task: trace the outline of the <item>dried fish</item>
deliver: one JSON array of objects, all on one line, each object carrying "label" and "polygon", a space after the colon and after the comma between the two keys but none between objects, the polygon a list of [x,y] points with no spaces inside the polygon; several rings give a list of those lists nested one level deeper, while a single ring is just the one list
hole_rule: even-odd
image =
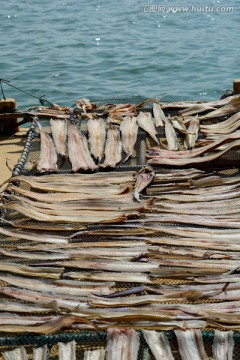
[{"label": "dried fish", "polygon": [[56,310],[57,310],[57,305],[52,302],[49,301],[44,304],[37,305],[31,304],[25,304],[14,301],[0,301],[0,312],[4,311],[16,313],[23,313],[27,314],[32,313],[43,313],[52,312]]},{"label": "dried fish", "polygon": [[50,119],[50,123],[52,135],[56,150],[57,153],[64,158],[65,158],[66,154],[66,150],[67,130],[67,122],[66,120],[56,119]]},{"label": "dried fish", "polygon": [[[66,254],[57,252],[39,252],[35,253],[31,251],[32,252],[26,252],[28,251],[23,252],[19,251],[9,251],[5,250],[2,248],[0,248],[0,254],[1,254],[8,257],[19,258],[31,260],[42,260],[44,257],[44,260],[56,260],[65,259],[65,260],[70,258],[70,254]],[[42,249],[42,244],[41,247]]]},{"label": "dried fish", "polygon": [[229,151],[240,146],[240,140],[235,140],[237,141],[232,141],[225,149],[216,153],[215,154],[202,157],[195,157],[191,158],[190,156],[187,160],[187,158],[170,158],[166,159],[158,157],[152,157],[149,161],[148,159],[148,164],[167,165],[182,166],[189,165],[193,165],[211,161],[215,160],[222,156]]},{"label": "dried fish", "polygon": [[87,123],[87,125],[89,137],[88,139],[90,147],[90,151],[91,153],[98,162],[99,164],[101,161],[102,157],[104,153],[104,149],[106,134],[105,122],[102,118],[94,119],[95,118],[90,118]]},{"label": "dried fish", "polygon": [[102,348],[101,349],[93,350],[86,350],[85,349],[84,356],[83,360],[104,360],[105,358],[106,350]]},{"label": "dried fish", "polygon": [[165,125],[165,134],[168,146],[168,150],[171,151],[175,151],[179,149],[179,144],[176,133],[173,126],[169,120],[167,119],[166,118]]},{"label": "dried fish", "polygon": [[57,155],[55,147],[53,140],[49,134],[44,131],[40,123],[36,121],[36,118],[35,121],[39,127],[41,143],[40,150],[40,158],[37,164],[37,168],[38,172],[42,173],[43,172],[49,172],[56,171],[58,170],[57,161]]},{"label": "dried fish", "polygon": [[144,337],[150,348],[152,353],[154,356],[156,360],[174,360],[168,339],[165,333],[163,332],[157,332],[153,330],[142,330]]},{"label": "dried fish", "polygon": [[129,158],[129,157],[133,155],[134,147],[137,140],[138,129],[137,118],[137,117],[126,116],[120,126],[120,130],[122,139],[123,150],[127,155],[123,162],[126,162]]},{"label": "dried fish", "polygon": [[197,139],[198,139],[199,127],[199,121],[197,117],[193,117],[190,121],[189,128],[188,126],[186,137],[185,135],[184,143],[184,147],[187,149],[191,149],[194,147],[195,147]]},{"label": "dried fish", "polygon": [[122,155],[122,143],[120,139],[120,134],[119,127],[115,125],[110,124],[107,133],[107,138],[105,148],[105,159],[101,167],[108,167],[115,168],[117,164],[121,161]]},{"label": "dried fish", "polygon": [[19,347],[21,348],[16,348],[15,350],[3,352],[2,354],[4,359],[7,360],[28,360],[28,356],[25,348],[23,347]]},{"label": "dried fish", "polygon": [[137,360],[140,342],[139,334],[135,330],[131,329],[127,329],[109,328],[107,338],[107,355],[106,360],[126,360],[130,359],[133,360]]},{"label": "dried fish", "polygon": [[[104,260],[96,259],[95,261],[93,260],[66,261],[60,262],[56,262],[55,265],[60,266],[75,268],[81,269],[85,269],[100,270],[118,272],[127,272],[134,273],[139,272],[141,273],[150,271],[150,270],[158,268],[158,265],[154,263],[148,262],[150,263],[136,262],[124,261],[108,260]],[[109,274],[110,278],[111,274]]]},{"label": "dried fish", "polygon": [[85,170],[85,171],[89,170],[93,171],[97,169],[98,167],[94,162],[89,152],[87,140],[83,133],[78,129],[74,123],[70,122],[68,126],[68,141],[69,159],[72,165],[72,172],[76,172],[80,170]]},{"label": "dried fish", "polygon": [[211,112],[199,117],[199,121],[206,120],[218,117],[222,117],[228,115],[233,114],[239,111],[240,109],[240,100],[237,96],[236,98],[229,99],[228,103],[219,109],[212,111]]},{"label": "dried fish", "polygon": [[212,347],[214,360],[231,360],[233,357],[234,342],[233,337],[233,331],[223,331],[215,330],[214,335],[213,345]]},{"label": "dried fish", "polygon": [[187,132],[187,130],[182,118],[178,116],[173,116],[175,117],[170,117],[169,116],[168,121],[170,121],[174,128],[178,130],[181,133],[186,134]]},{"label": "dried fish", "polygon": [[51,292],[55,294],[66,294],[76,296],[86,296],[92,292],[100,294],[107,294],[111,293],[111,289],[108,286],[96,288],[96,286],[88,287],[90,286],[84,287],[85,286],[80,287],[66,286],[60,286],[51,281],[35,279],[20,277],[9,275],[0,275],[0,279],[5,282],[12,285],[17,286],[24,289],[34,290],[46,292]]},{"label": "dried fish", "polygon": [[46,278],[59,279],[64,269],[65,268],[60,268],[56,267],[52,268],[53,267],[33,267],[25,265],[14,263],[0,262],[0,271],[8,272],[17,274],[26,275],[30,276],[35,277],[41,276]]},{"label": "dried fish", "polygon": [[216,108],[212,106],[207,103],[200,103],[202,104],[197,104],[189,107],[185,109],[179,111],[180,115],[184,117],[193,115],[202,113],[203,112],[207,111],[216,110]]},{"label": "dried fish", "polygon": [[33,360],[48,360],[49,358],[49,353],[47,345],[45,345],[43,346],[38,348],[34,348],[33,351]]},{"label": "dried fish", "polygon": [[31,219],[34,219],[38,221],[48,222],[63,223],[71,224],[72,223],[85,223],[85,224],[89,223],[112,222],[123,222],[127,220],[127,216],[138,216],[138,213],[133,211],[126,211],[126,216],[123,212],[117,211],[103,211],[103,212],[87,210],[88,211],[81,212],[75,215],[70,211],[68,212],[61,212],[61,209],[52,214],[45,212],[41,211],[37,208],[32,206],[31,208],[23,203],[21,202],[13,201],[3,205],[2,208],[15,210]]},{"label": "dried fish", "polygon": [[184,331],[180,330],[174,330],[176,337],[177,337],[178,347],[182,360],[192,360],[194,355],[194,360],[208,360],[208,357],[205,351],[203,343],[201,331],[199,330],[193,329],[195,330],[188,330]]},{"label": "dried fish", "polygon": [[34,233],[26,232],[19,230],[14,229],[7,227],[0,227],[0,234],[15,238],[21,239],[46,243],[58,243],[56,244],[64,243],[68,243],[68,239],[67,237],[52,235],[44,234],[40,234],[36,232]]},{"label": "dried fish", "polygon": [[59,360],[76,360],[76,343],[73,339],[73,341],[66,343],[58,342],[58,356]]},{"label": "dried fish", "polygon": [[152,118],[151,113],[144,112],[140,111],[137,117],[137,121],[140,128],[141,128],[155,141],[158,146],[159,144],[159,142],[156,136],[157,132]]},{"label": "dried fish", "polygon": [[164,126],[165,120],[166,122],[166,117],[162,109],[160,104],[155,102],[153,102],[153,113],[155,124],[156,127],[163,126]]},{"label": "dried fish", "polygon": [[89,272],[85,271],[87,272],[69,272],[65,273],[65,276],[75,279],[88,280],[107,281],[124,282],[127,278],[128,282],[141,283],[151,283],[151,281],[148,275],[140,273],[120,272],[94,271]]},{"label": "dried fish", "polygon": [[[75,315],[76,316],[66,315],[62,315],[64,316],[59,316],[51,320],[46,321],[37,325],[18,325],[12,318],[12,325],[10,324],[5,325],[1,325],[1,332],[8,333],[19,333],[23,332],[30,333],[49,334],[60,330],[63,328],[69,328],[74,323],[85,323],[91,326],[93,327],[91,328],[96,328],[96,327],[92,322],[88,320]],[[16,319],[16,314],[15,317]],[[37,319],[36,322],[37,324]]]},{"label": "dried fish", "polygon": [[154,178],[155,176],[155,174],[152,168],[150,167],[143,167],[137,174],[137,176],[134,191],[134,198],[138,201],[140,201],[139,194],[140,196],[141,191],[149,185]]}]

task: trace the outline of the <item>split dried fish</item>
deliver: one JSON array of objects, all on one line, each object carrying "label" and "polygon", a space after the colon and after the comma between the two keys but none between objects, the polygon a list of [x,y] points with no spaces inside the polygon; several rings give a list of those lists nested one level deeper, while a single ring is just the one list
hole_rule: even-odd
[{"label": "split dried fish", "polygon": [[127,278],[129,282],[142,283],[151,283],[151,281],[148,275],[140,273],[120,272],[96,271],[86,272],[68,272],[64,274],[70,278],[85,280],[107,281],[124,282]]},{"label": "split dried fish", "polygon": [[58,170],[57,161],[57,155],[55,147],[53,140],[50,135],[43,130],[43,128],[40,123],[35,120],[39,128],[41,144],[40,147],[40,158],[37,164],[37,171],[41,173],[44,172],[49,172],[56,171]]},{"label": "split dried fish", "polygon": [[222,117],[228,115],[233,114],[239,111],[240,109],[240,99],[237,97],[229,100],[227,104],[221,107],[221,108],[210,112],[205,115],[199,117],[199,119],[200,121],[205,120],[207,120],[218,117]]},{"label": "split dried fish", "polygon": [[74,123],[70,122],[68,126],[68,143],[69,159],[72,165],[72,171],[77,173],[80,169],[85,171],[89,170],[93,171],[97,169],[98,167],[94,162],[89,152],[87,140],[84,134],[78,129]]},{"label": "split dried fish", "polygon": [[171,151],[177,151],[179,148],[179,144],[176,133],[173,126],[169,120],[167,119],[166,118],[165,125],[165,134],[168,146],[168,150]]},{"label": "split dried fish", "polygon": [[233,331],[224,331],[216,330],[214,332],[214,336],[213,345],[212,347],[214,360],[231,360],[233,357],[234,342],[233,337]]},{"label": "split dried fish", "polygon": [[158,146],[159,144],[159,142],[156,136],[157,132],[152,118],[151,113],[144,112],[140,111],[137,117],[137,120],[139,127],[143,129],[154,141]]},{"label": "split dried fish", "polygon": [[142,332],[146,341],[150,348],[152,353],[154,356],[156,360],[174,360],[168,339],[165,333],[163,332],[157,332],[153,330],[142,330]]},{"label": "split dried fish", "polygon": [[21,348],[16,348],[15,350],[3,352],[2,354],[4,359],[7,360],[28,360],[28,356],[25,348],[23,347],[19,347]]},{"label": "split dried fish", "polygon": [[14,238],[23,239],[25,240],[41,242],[46,243],[58,243],[58,244],[62,243],[66,243],[68,242],[68,238],[67,237],[59,236],[44,234],[40,234],[36,232],[34,233],[26,232],[19,230],[14,229],[7,227],[0,227],[0,234]]},{"label": "split dried fish", "polygon": [[166,117],[162,109],[160,104],[155,102],[153,102],[153,113],[155,124],[156,127],[163,126],[164,126],[165,120],[166,122]]},{"label": "split dried fish", "polygon": [[86,350],[85,349],[84,356],[83,360],[104,360],[105,358],[106,350],[102,348],[100,349],[90,351],[92,350]]},{"label": "split dried fish", "polygon": [[138,356],[139,346],[140,348],[140,341],[139,334],[135,330],[131,329],[127,329],[109,328],[107,338],[107,355],[106,360],[126,360],[130,359],[133,360],[137,360]]},{"label": "split dried fish", "polygon": [[188,330],[184,331],[180,330],[174,330],[176,337],[177,337],[178,347],[182,360],[192,360],[194,355],[194,360],[208,360],[208,357],[204,348],[204,346],[201,331],[199,330],[193,329],[195,330]]},{"label": "split dried fish", "polygon": [[50,121],[51,131],[56,150],[57,153],[64,158],[65,158],[66,154],[66,150],[67,132],[67,122],[66,120],[56,119],[50,119]]},{"label": "split dried fish", "polygon": [[135,143],[136,145],[138,130],[137,117],[126,116],[120,126],[120,130],[122,139],[123,150],[127,155],[123,162],[125,162],[133,155],[134,149]]},{"label": "split dried fish", "polygon": [[198,139],[199,127],[199,121],[197,117],[193,117],[190,121],[189,126],[187,130],[187,133],[184,140],[184,147],[187,149],[191,149],[194,147],[195,147],[197,139]]},{"label": "split dried fish", "polygon": [[33,351],[33,360],[48,360],[49,358],[49,353],[47,345],[42,346],[44,347],[34,348]]},{"label": "split dried fish", "polygon": [[76,343],[73,339],[73,341],[66,343],[58,342],[58,359],[61,360],[76,360]]},{"label": "split dried fish", "polygon": [[53,282],[45,280],[33,279],[27,278],[8,275],[0,275],[0,279],[5,282],[12,285],[17,286],[24,289],[34,290],[46,292],[51,292],[55,294],[64,294],[68,293],[68,295],[79,296],[88,296],[91,291],[100,294],[106,294],[111,293],[111,289],[108,286],[104,287],[99,287],[97,290],[94,285],[91,289],[89,286],[85,287],[61,286],[58,285]]},{"label": "split dried fish", "polygon": [[186,134],[187,132],[187,130],[182,118],[178,116],[173,116],[175,117],[170,117],[169,116],[168,121],[170,121],[174,128],[177,130],[181,133]]},{"label": "split dried fish", "polygon": [[122,143],[120,139],[120,134],[119,127],[115,125],[110,124],[107,133],[107,138],[105,148],[105,159],[101,167],[106,167],[115,168],[117,164],[121,161],[122,157]]},{"label": "split dried fish", "polygon": [[101,161],[104,153],[104,149],[106,136],[106,129],[104,120],[101,118],[96,119],[90,118],[87,123],[88,132],[89,136],[88,140],[90,147],[90,151],[91,153],[97,161],[99,164]]},{"label": "split dried fish", "polygon": [[35,277],[41,276],[46,278],[59,279],[61,275],[63,272],[64,268],[60,268],[56,267],[52,268],[53,267],[33,267],[25,265],[14,263],[0,262],[0,271],[8,272],[17,274],[26,275],[30,276]]},{"label": "split dried fish", "polygon": [[155,173],[151,167],[143,167],[137,174],[137,176],[134,191],[134,197],[137,201],[141,201],[139,197],[142,190],[144,189],[151,183],[155,176]]}]

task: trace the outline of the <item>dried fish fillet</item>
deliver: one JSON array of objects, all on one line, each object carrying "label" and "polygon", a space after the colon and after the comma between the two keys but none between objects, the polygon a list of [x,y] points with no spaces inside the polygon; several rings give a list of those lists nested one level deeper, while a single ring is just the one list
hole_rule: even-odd
[{"label": "dried fish fillet", "polygon": [[88,140],[90,147],[90,151],[91,153],[98,162],[99,164],[101,161],[102,157],[104,153],[104,148],[106,136],[106,129],[104,120],[102,118],[94,119],[95,118],[90,118],[87,123],[88,133],[89,135]]},{"label": "dried fish fillet", "polygon": [[48,360],[49,358],[49,353],[47,345],[42,346],[44,347],[34,348],[33,351],[33,360]]},{"label": "dried fish fillet", "polygon": [[77,173],[80,169],[85,171],[89,170],[93,171],[97,169],[98,167],[94,162],[89,152],[87,140],[83,133],[77,128],[75,124],[71,122],[68,127],[68,143],[69,159],[72,165],[72,171]]},{"label": "dried fish fillet", "polygon": [[28,360],[28,356],[25,348],[23,347],[22,347],[15,349],[15,350],[3,352],[2,354],[5,360]]},{"label": "dried fish fillet", "polygon": [[104,360],[105,358],[106,350],[102,348],[100,349],[94,350],[90,351],[92,350],[87,350],[84,352],[84,356],[83,360]]},{"label": "dried fish fillet", "polygon": [[107,355],[106,360],[137,360],[140,343],[139,334],[135,330],[131,329],[122,329],[111,328],[108,329],[107,342]]},{"label": "dried fish fillet", "polygon": [[108,167],[115,168],[117,164],[121,161],[122,155],[122,143],[120,139],[120,134],[119,127],[115,125],[110,124],[109,127],[107,134],[107,138],[105,148],[105,159],[103,164],[101,164],[101,167]]},{"label": "dried fish fillet", "polygon": [[214,337],[213,345],[212,347],[214,360],[231,360],[233,357],[234,340],[233,339],[233,331],[225,331],[215,330]]},{"label": "dried fish fillet", "polygon": [[184,143],[184,147],[187,149],[192,149],[195,145],[198,138],[199,126],[199,121],[197,117],[193,117],[190,121],[189,128],[188,126],[186,137],[185,135]]},{"label": "dried fish fillet", "polygon": [[63,343],[59,342],[58,345],[58,359],[61,360],[76,360],[76,343],[73,339],[73,341],[67,343]]},{"label": "dried fish fillet", "polygon": [[153,102],[153,113],[155,124],[156,127],[163,126],[164,126],[165,120],[166,122],[166,117],[159,103]]},{"label": "dried fish fillet", "polygon": [[41,173],[44,172],[49,172],[56,171],[58,170],[57,161],[57,155],[55,147],[53,140],[50,135],[43,130],[43,128],[40,123],[35,120],[39,128],[40,134],[41,145],[40,146],[40,158],[37,164],[37,171]]},{"label": "dried fish fillet", "polygon": [[127,155],[127,156],[123,162],[128,161],[129,157],[133,155],[134,147],[137,140],[138,128],[137,121],[137,117],[130,116],[126,116],[120,126],[120,130],[122,138],[122,143],[124,151]]},{"label": "dried fish fillet", "polygon": [[137,117],[137,121],[140,128],[141,128],[154,140],[157,145],[159,145],[159,142],[156,136],[157,132],[152,118],[151,113],[144,112],[140,111]]},{"label": "dried fish fillet", "polygon": [[165,124],[165,133],[168,146],[168,150],[173,151],[177,151],[179,148],[179,144],[176,133],[173,126],[168,119],[166,119]]},{"label": "dried fish fillet", "polygon": [[180,330],[174,330],[175,334],[177,338],[178,346],[179,350],[182,360],[192,360],[194,355],[194,360],[208,360],[208,357],[205,351],[203,343],[201,331],[199,330],[188,330],[184,331]]},{"label": "dried fish fillet", "polygon": [[66,120],[56,119],[50,119],[51,132],[57,153],[61,156],[64,157],[66,156],[66,151],[67,131],[67,122]]},{"label": "dried fish fillet", "polygon": [[167,336],[164,332],[157,332],[153,330],[142,330],[143,335],[151,350],[156,360],[174,360]]}]

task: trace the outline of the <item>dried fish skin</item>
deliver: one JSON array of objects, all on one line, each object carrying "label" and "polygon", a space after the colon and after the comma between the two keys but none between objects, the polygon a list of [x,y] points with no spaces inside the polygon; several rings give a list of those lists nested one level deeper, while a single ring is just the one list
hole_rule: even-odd
[{"label": "dried fish skin", "polygon": [[67,132],[67,122],[66,120],[56,119],[50,119],[51,132],[57,153],[64,158],[65,158],[66,154],[66,150]]},{"label": "dried fish skin", "polygon": [[156,136],[157,132],[152,118],[151,113],[144,112],[140,111],[137,117],[137,122],[140,128],[141,128],[154,140],[157,145],[159,145],[159,142]]},{"label": "dried fish skin", "polygon": [[101,161],[104,153],[104,149],[106,137],[106,128],[104,120],[101,118],[96,119],[92,118],[90,118],[87,123],[88,132],[89,136],[88,135],[88,140],[90,147],[90,151],[91,153],[98,162],[99,164]]},{"label": "dried fish skin", "polygon": [[130,116],[126,116],[128,117],[125,117],[120,126],[120,130],[122,139],[122,143],[124,151],[127,155],[123,162],[126,162],[133,153],[135,144],[136,144],[137,139],[138,131],[137,117]]},{"label": "dried fish skin", "polygon": [[4,358],[4,360],[28,360],[28,356],[25,348],[23,347],[22,347],[15,349],[15,350],[3,352],[2,354]]},{"label": "dried fish skin", "polygon": [[34,348],[33,351],[33,360],[48,360],[49,358],[49,353],[47,345],[42,346],[44,347]]},{"label": "dried fish skin", "polygon": [[77,128],[75,124],[71,122],[68,126],[68,143],[69,159],[72,165],[72,170],[73,172],[77,172],[81,170],[87,171],[88,170],[94,171],[94,170],[98,169],[98,167],[94,162],[89,152],[87,140],[83,133]]},{"label": "dried fish skin", "polygon": [[214,360],[231,360],[233,357],[234,342],[233,337],[233,331],[225,331],[215,330],[213,344],[212,348],[213,352],[213,356]]},{"label": "dried fish skin", "polygon": [[162,109],[160,104],[156,102],[153,102],[153,113],[155,125],[156,127],[163,126],[164,126],[165,120],[166,122],[166,117]]},{"label": "dried fish skin", "polygon": [[54,172],[58,170],[57,161],[57,155],[55,147],[53,140],[49,134],[45,132],[40,124],[38,124],[39,129],[40,133],[40,138],[41,142],[40,149],[40,158],[37,164],[37,170],[39,173],[48,172]]},{"label": "dried fish skin", "polygon": [[194,360],[208,360],[208,357],[205,351],[203,343],[201,331],[196,329],[194,330],[188,330],[184,331],[180,330],[174,330],[175,334],[177,338],[178,346],[179,350],[182,360],[192,360],[194,354]]},{"label": "dried fish skin", "polygon": [[107,133],[107,138],[105,148],[105,158],[104,162],[100,166],[104,168],[108,167],[115,168],[117,164],[121,161],[122,157],[122,143],[120,139],[120,134],[119,127],[115,125],[110,124]]},{"label": "dried fish skin", "polygon": [[153,330],[142,330],[143,335],[151,350],[156,360],[174,360],[168,339],[165,333],[163,332],[157,332]]},{"label": "dried fish skin", "polygon": [[109,328],[107,336],[107,353],[106,360],[137,360],[140,343],[139,333],[132,329],[125,329]]},{"label": "dried fish skin", "polygon": [[135,199],[140,202],[140,198],[139,198],[141,191],[145,188],[151,183],[155,176],[155,174],[152,168],[147,166],[143,168],[137,173],[136,184],[135,182],[134,192],[134,196],[133,194],[134,199]]},{"label": "dried fish skin", "polygon": [[90,351],[92,350],[86,350],[84,353],[84,359],[82,360],[104,360],[105,358],[106,350],[102,348],[100,349]]},{"label": "dried fish skin", "polygon": [[61,360],[76,360],[76,343],[73,339],[73,341],[67,343],[63,343],[59,342],[58,345],[58,359]]}]

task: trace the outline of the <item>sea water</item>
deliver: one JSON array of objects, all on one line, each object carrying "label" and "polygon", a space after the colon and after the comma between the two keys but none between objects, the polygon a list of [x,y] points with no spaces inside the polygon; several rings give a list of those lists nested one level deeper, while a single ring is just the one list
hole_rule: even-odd
[{"label": "sea water", "polygon": [[[169,100],[201,99],[207,101],[217,99],[228,89],[232,88],[232,80],[240,77],[239,35],[240,15],[240,3],[236,0],[231,1],[223,0],[194,0],[190,2],[186,0],[90,0],[86,1],[76,0],[11,0],[1,1],[0,16],[0,77],[37,97],[44,95],[50,101],[69,106],[77,99],[84,97],[95,99],[105,96],[126,96],[139,95]],[[38,105],[38,100],[3,84],[5,96],[16,98],[19,107]]]}]

